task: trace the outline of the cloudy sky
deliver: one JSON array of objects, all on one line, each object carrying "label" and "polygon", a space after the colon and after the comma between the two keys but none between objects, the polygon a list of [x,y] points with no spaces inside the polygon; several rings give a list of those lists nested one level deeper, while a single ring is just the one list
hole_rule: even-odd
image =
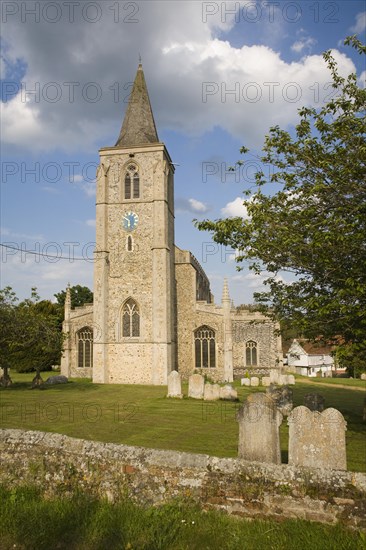
[{"label": "cloudy sky", "polygon": [[[233,251],[220,248],[211,241],[210,236],[195,229],[191,220],[245,214],[242,204],[242,191],[253,185],[256,157],[270,126],[277,124],[290,130],[297,121],[297,110],[304,105],[321,106],[331,94],[330,77],[321,55],[324,50],[332,49],[343,75],[356,70],[362,83],[365,79],[365,70],[358,55],[343,45],[343,39],[353,32],[365,37],[364,1],[312,2],[284,2],[114,1],[29,1],[25,2],[5,1],[1,4],[2,40],[1,67],[1,135],[2,141],[1,242],[24,252],[1,247],[1,288],[10,284],[21,298],[29,295],[32,286],[36,286],[42,298],[50,298],[69,283],[92,286],[92,255],[95,227],[95,173],[99,148],[116,143],[140,55],[143,65],[160,140],[165,143],[176,166],[175,190],[176,202],[176,244],[192,251],[209,275],[216,300],[220,300],[224,275],[228,277],[231,294],[236,304],[252,302],[252,292],[260,287],[261,280],[244,270],[237,272]],[[228,174],[227,168],[240,158],[239,149],[243,144],[250,148],[253,160],[240,173]]]}]

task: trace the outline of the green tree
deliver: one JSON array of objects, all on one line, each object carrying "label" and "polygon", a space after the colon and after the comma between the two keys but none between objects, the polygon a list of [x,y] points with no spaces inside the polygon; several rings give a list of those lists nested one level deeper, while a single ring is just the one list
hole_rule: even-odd
[{"label": "green tree", "polygon": [[[321,336],[346,346],[349,353],[365,362],[366,352],[366,164],[365,118],[366,90],[358,87],[356,73],[342,78],[330,50],[322,54],[332,76],[335,95],[320,109],[305,107],[300,110],[294,136],[276,126],[271,128],[265,139],[261,161],[269,170],[257,171],[255,192],[247,192],[243,204],[247,207],[248,219],[235,218],[196,222],[199,229],[211,231],[216,242],[230,246],[239,251],[238,263],[248,259],[253,272],[268,274],[265,284],[269,290],[255,295],[256,301],[272,316],[291,325],[296,332],[310,338]],[[363,56],[366,52],[366,48],[354,37],[348,37],[344,43],[350,44]],[[284,282],[282,273],[292,274],[292,282]],[[271,195],[274,184],[279,191]],[[246,154],[249,150],[243,146],[241,153]]]},{"label": "green tree", "polygon": [[59,364],[61,356],[63,339],[60,318],[60,307],[46,300],[40,301],[36,289],[32,289],[31,297],[18,304],[18,300],[12,288],[8,287],[0,291],[0,365],[4,370],[4,379],[6,378],[9,367],[19,372],[48,370],[53,364]]},{"label": "green tree", "polygon": [[[71,294],[71,304],[72,308],[79,306],[81,306],[86,303],[93,303],[93,293],[88,287],[79,285],[75,285],[70,288]],[[66,295],[66,291],[62,290],[61,292],[55,294],[58,304],[64,307]]]},{"label": "green tree", "polygon": [[11,384],[11,380],[8,373],[9,369],[12,365],[14,338],[14,334],[17,330],[16,317],[16,313],[17,297],[10,286],[0,290],[0,367],[3,371],[3,375],[1,378],[1,385],[7,386]]}]

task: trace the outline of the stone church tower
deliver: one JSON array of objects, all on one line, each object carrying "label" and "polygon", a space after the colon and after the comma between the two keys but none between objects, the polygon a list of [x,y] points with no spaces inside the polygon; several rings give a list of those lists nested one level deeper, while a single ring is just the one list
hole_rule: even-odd
[{"label": "stone church tower", "polygon": [[96,250],[95,255],[93,325],[94,331],[93,362],[93,381],[103,383],[130,383],[165,384],[170,371],[175,368],[176,346],[175,317],[174,208],[174,168],[165,145],[159,141],[141,63],[138,68],[129,102],[119,137],[114,147],[108,147],[100,149],[100,164],[97,174],[96,222]]},{"label": "stone church tower", "polygon": [[177,369],[185,380],[194,372],[199,372],[218,382],[230,382],[247,374],[268,375],[271,369],[278,369],[281,365],[281,342],[276,332],[276,325],[261,314],[241,307],[235,308],[231,301],[227,282],[225,279],[221,304],[215,304],[208,277],[199,262],[190,251],[177,248],[174,239],[174,167],[164,144],[159,142],[141,63],[138,69],[120,134],[115,146],[100,149],[100,163],[97,172],[96,223],[96,246],[94,264],[94,303],[71,309],[70,288],[67,292],[63,329],[66,336],[61,366],[62,374],[73,377],[90,377],[97,383],[148,384],[162,385],[167,383],[167,375]]}]

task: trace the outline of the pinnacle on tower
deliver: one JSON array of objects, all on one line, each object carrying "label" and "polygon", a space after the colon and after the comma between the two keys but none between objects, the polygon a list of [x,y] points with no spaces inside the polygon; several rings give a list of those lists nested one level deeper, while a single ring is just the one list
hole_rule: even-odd
[{"label": "pinnacle on tower", "polygon": [[122,126],[118,139],[115,146],[128,147],[152,143],[158,143],[159,141],[156,128],[151,106],[146,84],[141,62],[140,61],[138,68]]},{"label": "pinnacle on tower", "polygon": [[222,303],[226,302],[231,304],[231,302],[229,292],[228,283],[227,278],[224,278],[224,282],[222,298]]}]

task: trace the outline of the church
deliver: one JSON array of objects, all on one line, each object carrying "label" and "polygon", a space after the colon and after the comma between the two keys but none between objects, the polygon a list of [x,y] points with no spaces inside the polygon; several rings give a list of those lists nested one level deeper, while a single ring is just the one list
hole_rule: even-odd
[{"label": "church", "polygon": [[227,281],[224,282],[221,304],[216,304],[210,290],[210,283],[203,269],[191,252],[175,246],[174,229],[174,167],[165,144],[159,140],[142,67],[140,62],[120,133],[115,146],[101,148],[97,175],[96,210],[96,246],[94,258],[94,303],[71,309],[70,289],[66,292],[64,330],[66,336],[61,366],[61,374],[71,377],[89,377],[96,383],[143,384],[165,385],[170,371],[177,370],[185,380],[193,373],[202,373],[215,382],[230,382],[245,375],[268,375],[271,369],[279,369],[282,359],[281,340],[276,331],[278,327],[261,313],[235,308],[230,298]]}]

